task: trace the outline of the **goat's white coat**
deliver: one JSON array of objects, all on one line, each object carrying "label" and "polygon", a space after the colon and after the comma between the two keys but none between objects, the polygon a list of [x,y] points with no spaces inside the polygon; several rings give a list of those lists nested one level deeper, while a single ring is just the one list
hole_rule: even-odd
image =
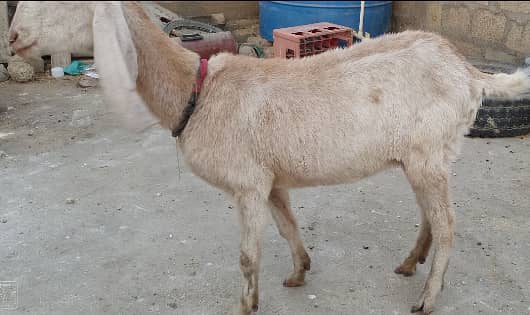
[{"label": "goat's white coat", "polygon": [[25,57],[38,57],[57,53],[68,52],[75,55],[88,56],[92,55],[93,45],[93,34],[92,25],[94,5],[94,1],[20,1],[12,21],[10,29],[10,38],[16,33],[19,38],[12,49],[19,51],[31,45],[34,45],[31,55],[22,55]]},{"label": "goat's white coat", "polygon": [[[22,39],[13,45],[15,50],[20,50],[23,57],[31,58],[60,53],[70,53],[76,56],[92,56],[94,43],[92,26],[96,1],[19,1],[10,29],[11,36],[18,33]],[[180,18],[178,15],[150,1],[141,1],[142,5],[146,10],[151,20],[161,28],[166,24],[161,21],[161,18],[172,20]],[[29,54],[24,54],[23,48],[34,44]]]},{"label": "goat's white coat", "polygon": [[[310,264],[289,205],[288,188],[347,183],[369,176],[388,167],[402,167],[415,193],[423,216],[418,242],[407,259],[395,270],[400,274],[413,274],[417,263],[424,262],[432,243],[434,250],[432,266],[424,289],[413,310],[430,313],[442,284],[453,242],[454,214],[449,201],[448,174],[450,162],[458,151],[460,142],[474,120],[484,94],[514,97],[530,90],[530,80],[525,72],[491,75],[481,73],[465,61],[445,39],[433,34],[421,32],[404,32],[365,41],[351,48],[333,51],[300,60],[260,59],[222,54],[211,58],[208,73],[196,109],[178,143],[194,173],[230,194],[240,208],[242,292],[239,313],[247,315],[258,306],[258,282],[261,239],[269,210],[282,236],[288,240],[295,268],[285,283],[286,287],[302,285]],[[94,23],[96,46],[96,62],[105,64],[103,83],[110,104],[129,114],[125,102],[142,98],[164,127],[172,129],[179,121],[194,82],[199,57],[177,45],[150,25],[147,18],[134,3],[123,6],[124,20],[120,6],[108,3],[97,9]],[[136,48],[136,60],[123,60],[133,55]],[[109,27],[116,27],[116,32],[109,31]],[[138,66],[137,79],[134,70]]]}]

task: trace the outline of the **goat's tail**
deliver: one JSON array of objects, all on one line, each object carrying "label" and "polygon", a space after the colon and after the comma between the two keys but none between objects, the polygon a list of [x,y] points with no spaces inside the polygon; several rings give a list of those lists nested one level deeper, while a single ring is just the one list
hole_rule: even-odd
[{"label": "goat's tail", "polygon": [[530,93],[530,67],[525,69],[520,69],[512,74],[501,73],[493,74],[479,73],[479,79],[483,84],[483,89],[485,93],[485,96],[494,96],[512,99],[520,97],[524,94]]}]

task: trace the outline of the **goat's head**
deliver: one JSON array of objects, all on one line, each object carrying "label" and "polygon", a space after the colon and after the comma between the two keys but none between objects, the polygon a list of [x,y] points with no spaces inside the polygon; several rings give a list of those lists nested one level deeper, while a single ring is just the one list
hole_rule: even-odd
[{"label": "goat's head", "polygon": [[105,97],[112,110],[117,112],[123,119],[124,124],[135,130],[142,129],[157,122],[150,113],[136,90],[136,83],[138,68],[136,49],[122,9],[122,3],[118,1],[90,2],[42,1],[44,2],[20,1],[17,8],[9,33],[10,46],[13,51],[25,58],[37,56],[48,55],[59,52],[82,53],[85,48],[88,53],[93,50],[97,69],[102,79],[102,85]]},{"label": "goat's head", "polygon": [[94,7],[94,3],[90,2],[46,1],[19,1],[9,32],[9,42],[12,52],[24,57],[29,57],[47,55],[59,52],[66,52],[83,54],[92,50],[93,41],[92,38],[92,22]]},{"label": "goat's head", "polygon": [[107,1],[96,5],[93,18],[94,46],[94,55],[97,68],[101,76],[104,95],[111,109],[121,117],[126,126],[137,130],[152,125],[157,122],[153,115],[149,112],[144,102],[136,90],[136,83],[138,72],[138,65],[136,48],[123,11],[122,4],[118,1]]}]

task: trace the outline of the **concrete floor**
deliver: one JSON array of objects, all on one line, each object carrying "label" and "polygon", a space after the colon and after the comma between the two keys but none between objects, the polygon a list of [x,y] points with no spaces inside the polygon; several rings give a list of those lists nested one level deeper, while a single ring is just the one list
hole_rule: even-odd
[{"label": "concrete floor", "polygon": [[[16,281],[18,297],[17,310],[0,310],[0,314],[228,314],[238,300],[239,288],[238,244],[239,234],[237,215],[227,198],[193,175],[181,161],[180,170],[174,141],[167,131],[154,128],[142,134],[132,134],[119,126],[114,117],[106,116],[99,89],[84,90],[75,85],[75,80],[43,80],[26,84],[0,83],[0,101],[13,108],[0,115],[0,281]],[[261,274],[260,314],[407,314],[418,296],[428,273],[427,265],[420,266],[417,275],[407,278],[395,275],[393,270],[411,249],[417,234],[418,213],[413,194],[401,172],[395,169],[350,185],[292,191],[293,203],[313,265],[303,288],[286,289],[280,284],[292,267],[288,247],[272,224],[266,233]],[[457,218],[456,245],[446,277],[446,287],[439,297],[435,314],[530,314],[530,138],[466,139],[463,153],[454,165],[451,187]],[[74,110],[89,110],[90,117],[70,125]]]}]

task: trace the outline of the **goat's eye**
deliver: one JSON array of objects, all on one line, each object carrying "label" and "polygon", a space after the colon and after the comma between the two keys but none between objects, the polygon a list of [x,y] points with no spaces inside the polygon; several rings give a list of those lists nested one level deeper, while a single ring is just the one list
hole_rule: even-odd
[{"label": "goat's eye", "polygon": [[9,34],[9,43],[14,43],[17,39],[19,35],[18,32],[14,31]]}]

